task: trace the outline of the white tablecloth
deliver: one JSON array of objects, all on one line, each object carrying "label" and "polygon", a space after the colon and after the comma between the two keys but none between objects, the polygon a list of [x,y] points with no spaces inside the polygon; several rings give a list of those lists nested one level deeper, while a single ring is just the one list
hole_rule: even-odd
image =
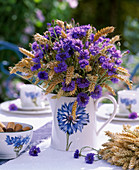
[{"label": "white tablecloth", "polygon": [[[119,170],[123,168],[115,166],[110,165],[110,164],[103,160],[97,161],[92,164],[86,164],[83,157],[76,159],[73,158],[73,152],[65,152],[56,150],[50,147],[50,139],[49,139],[39,144],[41,151],[41,152],[38,157],[35,157],[29,156],[28,152],[22,154],[22,155],[15,159],[9,161],[4,164],[0,165],[0,170]],[[0,121],[8,121],[21,122],[28,123],[33,125],[35,130],[39,128],[52,120],[51,114],[35,115],[25,115],[2,112],[0,109]],[[117,132],[122,130],[122,125],[125,124],[129,124],[133,126],[139,125],[139,122],[121,122],[113,121],[105,127],[103,131],[101,131],[98,137],[98,148],[101,148],[101,144],[107,141],[108,139],[109,138],[105,136],[104,130],[105,131],[109,130],[113,132]],[[105,121],[105,120],[98,118],[97,119],[98,124],[98,129]]]}]

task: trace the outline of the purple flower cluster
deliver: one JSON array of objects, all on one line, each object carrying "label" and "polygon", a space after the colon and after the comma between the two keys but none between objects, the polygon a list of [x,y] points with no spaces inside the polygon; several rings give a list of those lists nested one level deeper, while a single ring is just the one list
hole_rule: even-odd
[{"label": "purple flower cluster", "polygon": [[95,87],[93,92],[91,92],[91,96],[93,99],[97,99],[101,97],[102,93],[102,87],[99,85],[95,86]]},{"label": "purple flower cluster", "polygon": [[62,87],[63,85],[62,90],[64,90],[66,92],[73,91],[75,87],[75,81],[71,81],[68,85],[65,83],[65,79],[63,83],[62,81]]},{"label": "purple flower cluster", "polygon": [[77,80],[76,81],[79,88],[84,88],[89,86],[90,82],[85,78],[77,78]]},{"label": "purple flower cluster", "polygon": [[[60,75],[63,77],[63,81],[58,88],[64,90],[65,94],[74,90],[75,90],[74,96],[77,96],[77,100],[79,105],[83,107],[87,105],[89,101],[89,95],[94,99],[99,99],[102,95],[102,85],[107,79],[103,80],[103,72],[112,83],[118,83],[118,79],[114,77],[119,73],[117,68],[121,65],[122,61],[122,55],[120,50],[117,50],[116,46],[110,42],[111,40],[105,36],[98,37],[96,40],[96,29],[88,25],[84,25],[80,26],[72,21],[70,25],[65,22],[55,21],[53,20],[52,22],[47,24],[48,31],[46,31],[44,37],[43,35],[42,41],[35,39],[36,41],[32,43],[32,53],[35,56],[31,58],[32,62],[30,67],[31,71],[38,74],[34,74],[39,80],[50,80],[50,83],[53,82],[53,76],[49,79],[49,71],[54,70],[54,78]],[[93,91],[88,90],[92,82],[92,80],[87,76],[89,75],[97,77],[102,79],[93,82],[95,86]],[[65,83],[65,79],[69,76],[68,70],[72,65],[74,68],[73,75],[71,74],[71,80],[69,84]],[[51,67],[49,67],[49,63],[57,62]],[[76,73],[80,76],[74,76]],[[128,54],[128,51],[124,53]]]}]

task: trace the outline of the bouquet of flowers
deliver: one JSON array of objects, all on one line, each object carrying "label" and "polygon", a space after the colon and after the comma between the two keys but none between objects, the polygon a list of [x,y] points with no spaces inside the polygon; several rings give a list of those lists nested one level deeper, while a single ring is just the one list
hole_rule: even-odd
[{"label": "bouquet of flowers", "polygon": [[54,21],[54,19],[52,22],[47,24],[48,30],[42,35],[37,33],[33,36],[35,41],[31,44],[31,51],[27,51],[27,50],[23,48],[19,48],[20,51],[27,56],[20,61],[11,69],[10,73],[21,72],[20,76],[28,80],[32,83],[39,86],[45,90],[45,94],[52,93],[56,94],[52,98],[59,98],[62,96],[70,96],[77,97],[77,101],[80,107],[84,107],[88,104],[90,95],[94,99],[101,97],[102,93],[102,89],[105,88],[111,93],[115,95],[114,90],[108,84],[109,81],[116,84],[119,80],[124,81],[131,89],[131,84],[128,79],[129,75],[128,71],[124,68],[120,66],[122,62],[121,57],[130,51],[121,52],[115,44],[119,39],[119,35],[115,36],[111,39],[106,37],[108,33],[112,33],[114,30],[113,26],[104,28],[98,31],[93,27],[89,25],[84,25],[80,26],[73,20],[69,23],[58,20]]}]

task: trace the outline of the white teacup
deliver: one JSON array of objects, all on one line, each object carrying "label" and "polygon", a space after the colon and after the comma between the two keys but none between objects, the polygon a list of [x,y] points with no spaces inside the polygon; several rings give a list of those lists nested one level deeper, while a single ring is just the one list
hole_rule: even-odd
[{"label": "white teacup", "polygon": [[42,91],[38,86],[30,84],[26,84],[22,86],[21,85],[20,92],[20,98],[22,107],[34,107],[32,108],[39,107],[43,107],[44,105],[42,98],[43,98],[42,93]]},{"label": "white teacup", "polygon": [[131,90],[120,90],[122,91],[118,91],[118,100],[119,108],[119,112],[124,114],[128,114],[132,112],[137,112],[138,114],[139,110],[138,101],[138,96],[137,91]]}]

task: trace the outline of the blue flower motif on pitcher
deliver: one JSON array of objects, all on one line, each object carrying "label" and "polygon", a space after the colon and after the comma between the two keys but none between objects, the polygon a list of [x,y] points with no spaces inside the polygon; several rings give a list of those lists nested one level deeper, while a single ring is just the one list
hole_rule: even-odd
[{"label": "blue flower motif on pitcher", "polygon": [[89,121],[89,115],[90,114],[86,113],[85,107],[82,107],[78,105],[76,109],[76,116],[74,120],[72,113],[72,109],[74,102],[67,103],[65,103],[62,105],[60,109],[59,108],[57,114],[58,125],[62,131],[63,130],[66,134],[67,133],[70,135],[74,133],[74,132],[76,133],[78,129],[81,133],[83,128],[83,127],[85,124],[86,126]]},{"label": "blue flower motif on pitcher", "polygon": [[60,129],[64,131],[66,134],[67,143],[66,146],[66,151],[68,151],[71,144],[72,144],[72,140],[69,144],[69,136],[75,132],[76,133],[78,129],[81,133],[84,126],[85,124],[86,126],[89,121],[89,113],[86,113],[86,108],[84,107],[82,107],[77,104],[75,112],[73,113],[75,113],[73,116],[72,110],[73,112],[72,108],[73,109],[74,102],[69,102],[71,103],[65,103],[61,106],[62,107],[58,109],[57,114],[58,125]]},{"label": "blue flower motif on pitcher", "polygon": [[7,134],[5,142],[9,145],[13,145],[14,147],[14,152],[15,150],[17,157],[19,153],[19,152],[22,148],[24,144],[28,144],[29,140],[30,140],[30,136],[27,136],[23,138],[22,136],[17,136],[19,137],[14,136],[16,137],[11,137],[8,135]]}]

